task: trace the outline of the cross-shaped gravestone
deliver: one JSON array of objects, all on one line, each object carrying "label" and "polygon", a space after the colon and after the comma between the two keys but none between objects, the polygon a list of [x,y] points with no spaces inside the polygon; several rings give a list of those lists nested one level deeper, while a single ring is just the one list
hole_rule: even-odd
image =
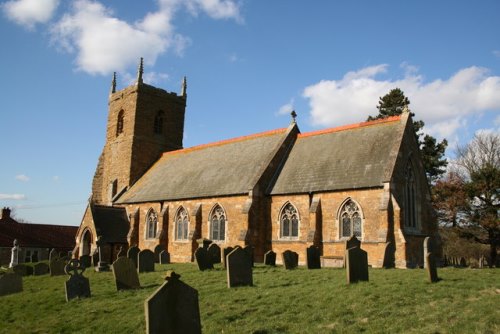
[{"label": "cross-shaped gravestone", "polygon": [[140,288],[139,276],[136,269],[133,261],[127,257],[120,257],[111,265],[112,269],[115,280],[117,290],[138,289]]},{"label": "cross-shaped gravestone", "polygon": [[75,298],[87,298],[91,296],[89,282],[88,278],[84,277],[83,273],[86,267],[82,266],[78,259],[71,259],[65,267],[65,271],[70,277],[65,283],[66,296],[66,300],[68,301]]}]

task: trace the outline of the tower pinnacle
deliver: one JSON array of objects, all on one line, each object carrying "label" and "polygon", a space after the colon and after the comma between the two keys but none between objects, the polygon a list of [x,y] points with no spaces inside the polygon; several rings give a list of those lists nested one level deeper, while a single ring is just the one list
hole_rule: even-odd
[{"label": "tower pinnacle", "polygon": [[141,57],[137,73],[137,80],[136,85],[140,85],[143,84],[143,57]]},{"label": "tower pinnacle", "polygon": [[184,76],[181,89],[181,96],[186,97],[187,93],[187,81],[186,76]]},{"label": "tower pinnacle", "polygon": [[111,86],[110,94],[112,94],[116,92],[116,72],[113,72],[113,74]]}]

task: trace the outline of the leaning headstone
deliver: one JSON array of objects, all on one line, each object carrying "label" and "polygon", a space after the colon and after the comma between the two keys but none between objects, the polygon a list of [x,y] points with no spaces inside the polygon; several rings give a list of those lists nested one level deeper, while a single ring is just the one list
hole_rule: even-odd
[{"label": "leaning headstone", "polygon": [[21,276],[29,276],[33,275],[33,267],[22,264],[20,264],[13,266],[12,269],[14,272],[15,273]]},{"label": "leaning headstone", "polygon": [[164,250],[160,252],[159,256],[160,260],[160,264],[169,264],[170,262],[170,254],[165,250]]},{"label": "leaning headstone", "polygon": [[133,261],[127,257],[119,257],[112,265],[112,270],[115,280],[117,290],[138,289],[140,288],[139,276],[136,269]]},{"label": "leaning headstone", "polygon": [[133,260],[135,264],[135,265],[137,269],[138,263],[138,255],[140,251],[140,250],[137,246],[133,246],[129,248],[127,252],[127,257]]},{"label": "leaning headstone", "polygon": [[298,265],[298,253],[288,250],[286,250],[286,251],[282,253],[282,260],[285,267],[285,269],[291,270],[289,269],[295,269]]},{"label": "leaning headstone", "polygon": [[[423,250],[424,258],[426,257],[428,253],[433,253],[432,240],[430,237],[426,237],[423,242]],[[424,261],[424,268],[427,268],[427,261]]]},{"label": "leaning headstone", "polygon": [[88,255],[81,255],[79,259],[81,265],[87,268],[91,267],[91,257]]},{"label": "leaning headstone", "polygon": [[140,251],[138,255],[138,271],[139,273],[146,272],[153,272],[154,270],[155,258],[154,254],[151,250],[147,249]]},{"label": "leaning headstone", "polygon": [[439,280],[437,273],[436,262],[434,256],[430,251],[429,253],[427,253],[425,258],[426,266],[428,272],[428,276],[431,283],[438,282]]},{"label": "leaning headstone", "polygon": [[353,283],[360,281],[369,281],[368,272],[368,267],[367,252],[358,247],[354,247],[346,250],[345,253],[346,264],[347,282],[348,284]]},{"label": "leaning headstone", "polygon": [[384,253],[383,263],[382,267],[386,269],[395,268],[395,250],[394,243],[392,242],[387,242],[385,246]]},{"label": "leaning headstone", "polygon": [[248,245],[244,247],[243,246],[243,250],[248,254],[250,262],[251,262],[252,268],[254,265],[254,260],[253,251],[253,247],[249,245]]},{"label": "leaning headstone", "polygon": [[361,247],[361,241],[357,239],[357,237],[353,235],[352,237],[351,237],[347,240],[345,246],[347,247],[344,249],[348,250],[347,249],[356,247],[359,248]]},{"label": "leaning headstone", "polygon": [[167,273],[166,282],[159,288],[145,301],[146,333],[150,334],[163,333],[174,333],[179,334],[184,333],[201,334],[201,324],[197,290],[196,290],[178,279],[181,277],[173,272]]},{"label": "leaning headstone", "polygon": [[240,248],[237,248],[227,255],[226,264],[227,262],[227,276],[228,288],[239,286],[252,286],[253,284],[252,264],[249,253],[244,250]]},{"label": "leaning headstone", "polygon": [[306,249],[307,255],[307,268],[310,269],[321,269],[321,267],[320,256],[321,256],[319,248],[313,245]]},{"label": "leaning headstone", "polygon": [[212,263],[208,252],[206,248],[201,247],[197,249],[196,250],[194,254],[194,255],[200,271],[203,271],[209,269],[213,269],[213,263]]},{"label": "leaning headstone", "polygon": [[50,276],[56,276],[65,275],[65,273],[64,269],[66,264],[65,260],[58,257],[54,257],[56,258],[52,258],[49,262],[49,266]]},{"label": "leaning headstone", "polygon": [[166,250],[165,246],[158,244],[154,249],[154,253],[155,263],[160,263],[160,257],[159,259],[160,253],[164,250]]},{"label": "leaning headstone", "polygon": [[2,273],[4,274],[0,274],[0,296],[2,296],[23,291],[22,278],[22,276],[15,273]]},{"label": "leaning headstone", "polygon": [[213,243],[209,245],[207,250],[211,261],[213,264],[217,263],[221,263],[221,250],[219,246],[217,244]]},{"label": "leaning headstone", "polygon": [[127,252],[125,250],[123,246],[120,246],[119,253],[118,251],[117,258],[123,257],[126,257],[127,256]]},{"label": "leaning headstone", "polygon": [[49,267],[46,263],[40,262],[42,263],[38,263],[33,266],[33,275],[35,276],[44,275],[49,273]]},{"label": "leaning headstone", "polygon": [[75,298],[87,298],[91,296],[89,282],[88,278],[83,276],[83,272],[85,271],[86,267],[82,266],[78,259],[73,259],[68,262],[65,268],[65,272],[71,277],[65,282],[66,300],[68,301]]},{"label": "leaning headstone", "polygon": [[232,247],[227,247],[223,249],[223,256],[222,261],[223,259],[223,264],[224,268],[227,268],[226,259],[227,259],[227,255],[235,249]]},{"label": "leaning headstone", "polygon": [[276,265],[276,254],[274,251],[270,250],[264,254],[264,263],[265,265],[274,266]]}]

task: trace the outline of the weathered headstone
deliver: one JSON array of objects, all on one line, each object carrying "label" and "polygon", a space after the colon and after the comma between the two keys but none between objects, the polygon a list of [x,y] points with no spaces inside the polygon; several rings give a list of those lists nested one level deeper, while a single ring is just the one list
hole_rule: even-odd
[{"label": "weathered headstone", "polygon": [[166,250],[165,246],[161,245],[157,245],[154,249],[155,262],[158,263],[160,263],[160,253],[165,250]]},{"label": "weathered headstone", "polygon": [[209,269],[213,269],[213,264],[206,248],[201,247],[197,249],[196,250],[194,254],[194,255],[200,271],[203,271]]},{"label": "weathered headstone", "polygon": [[160,252],[159,256],[160,260],[160,264],[169,264],[170,262],[170,254],[165,250],[164,250]]},{"label": "weathered headstone", "polygon": [[250,255],[244,250],[240,248],[237,248],[227,255],[226,264],[227,262],[227,280],[229,288],[239,286],[252,286],[253,284],[252,261],[251,263]]},{"label": "weathered headstone", "polygon": [[254,262],[253,247],[249,245],[246,246],[242,249],[246,252],[247,252],[252,267],[254,266]]},{"label": "weathered headstone", "polygon": [[139,276],[136,269],[133,261],[127,257],[119,257],[112,265],[112,270],[115,280],[117,290],[138,289],[140,288]]},{"label": "weathered headstone", "polygon": [[321,267],[320,256],[321,256],[319,248],[313,245],[306,249],[307,255],[307,268],[310,269],[321,269]]},{"label": "weathered headstone", "polygon": [[123,257],[126,257],[127,255],[127,253],[124,247],[122,246],[120,246],[119,253],[118,251],[117,258]]},{"label": "weathered headstone", "polygon": [[58,257],[53,257],[49,262],[50,277],[51,276],[56,276],[65,275],[65,270],[64,270],[66,263],[67,262],[63,259]]},{"label": "weathered headstone", "polygon": [[352,248],[356,247],[359,248],[361,247],[361,241],[357,239],[357,237],[353,235],[353,236],[349,238],[346,242],[346,250]]},{"label": "weathered headstone", "polygon": [[[423,248],[424,260],[428,253],[432,253],[434,252],[432,243],[432,239],[430,237],[426,237],[423,242]],[[427,268],[427,261],[424,261],[424,268]]]},{"label": "weathered headstone", "polygon": [[168,333],[182,334],[184,333],[195,334],[201,334],[201,324],[198,299],[198,291],[178,279],[181,277],[173,272],[169,272],[166,278],[166,282],[151,295],[145,302],[146,330],[147,334]]},{"label": "weathered headstone", "polygon": [[431,283],[438,282],[439,280],[437,273],[436,262],[434,256],[430,251],[429,253],[427,253],[425,258],[426,266],[428,272],[428,276]]},{"label": "weathered headstone", "polygon": [[213,243],[211,244],[210,244],[207,251],[211,261],[213,264],[217,263],[221,263],[221,250],[219,246],[217,244]]},{"label": "weathered headstone", "polygon": [[59,254],[59,252],[54,248],[50,251],[49,256],[49,263],[52,260],[60,257]]},{"label": "weathered headstone", "polygon": [[223,257],[222,259],[224,268],[227,268],[226,259],[227,259],[227,255],[235,249],[232,247],[227,247],[223,249]]},{"label": "weathered headstone", "polygon": [[47,263],[42,262],[40,263],[36,263],[33,267],[33,275],[35,276],[44,275],[49,273],[49,267]]},{"label": "weathered headstone", "polygon": [[295,269],[298,265],[298,253],[288,250],[286,250],[286,251],[282,253],[282,260],[285,267],[285,269],[291,270],[289,269]]},{"label": "weathered headstone", "polygon": [[82,266],[78,259],[71,259],[65,267],[65,272],[71,277],[65,282],[66,300],[68,301],[75,298],[87,298],[91,296],[89,282],[88,278],[84,277],[83,273],[86,267]]},{"label": "weathered headstone", "polygon": [[23,291],[22,278],[22,276],[15,273],[2,273],[4,274],[0,274],[0,296],[2,296]]},{"label": "weathered headstone", "polygon": [[274,251],[270,250],[264,254],[264,263],[265,265],[274,266],[276,265],[276,254]]},{"label": "weathered headstone", "polygon": [[346,264],[347,282],[348,284],[353,283],[360,281],[369,281],[368,272],[368,265],[367,252],[358,247],[354,247],[346,250],[345,253]]},{"label": "weathered headstone", "polygon": [[137,269],[138,266],[138,255],[140,251],[140,250],[137,246],[133,246],[129,248],[127,252],[127,257],[133,260]]},{"label": "weathered headstone", "polygon": [[11,268],[19,263],[19,258],[20,246],[19,248],[17,239],[14,239],[13,244],[13,246],[11,250],[11,260],[9,266],[9,268]]},{"label": "weathered headstone", "polygon": [[15,273],[21,276],[29,276],[33,275],[33,267],[22,264],[20,264],[13,266],[12,269],[14,272]]},{"label": "weathered headstone", "polygon": [[154,271],[155,259],[154,253],[150,250],[149,249],[145,249],[145,250],[140,251],[138,255],[138,271],[139,273],[146,272],[152,272]]},{"label": "weathered headstone", "polygon": [[394,243],[392,242],[387,242],[385,246],[384,253],[383,264],[383,268],[387,269],[391,268],[395,268],[395,250]]},{"label": "weathered headstone", "polygon": [[79,259],[81,265],[87,268],[91,267],[91,257],[88,255],[81,255]]}]

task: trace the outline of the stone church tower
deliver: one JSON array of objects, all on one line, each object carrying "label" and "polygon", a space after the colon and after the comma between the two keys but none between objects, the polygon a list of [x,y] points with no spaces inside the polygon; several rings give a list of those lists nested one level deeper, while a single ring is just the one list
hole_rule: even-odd
[{"label": "stone church tower", "polygon": [[92,184],[92,196],[91,203],[99,205],[109,205],[140,178],[160,156],[164,152],[180,149],[183,147],[183,136],[186,99],[186,79],[184,78],[181,94],[172,93],[143,83],[143,60],[141,57],[136,84],[116,92],[116,74],[114,74],[109,99],[109,109],[105,145],[101,154]]}]

